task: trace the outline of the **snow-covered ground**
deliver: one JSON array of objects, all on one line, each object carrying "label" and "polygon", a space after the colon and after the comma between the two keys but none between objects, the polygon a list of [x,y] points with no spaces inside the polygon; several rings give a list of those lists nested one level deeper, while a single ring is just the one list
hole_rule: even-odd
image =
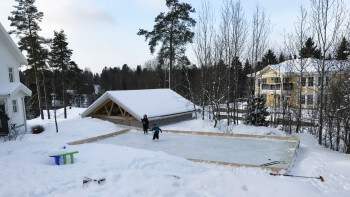
[{"label": "snow-covered ground", "polygon": [[[324,176],[325,183],[317,179],[295,178],[269,175],[269,171],[257,168],[235,167],[192,162],[181,157],[170,155],[161,150],[153,151],[108,144],[93,143],[70,146],[66,149],[80,151],[75,156],[75,164],[55,165],[53,159],[48,156],[53,151],[61,149],[68,142],[122,130],[123,126],[117,126],[111,123],[96,119],[82,119],[78,116],[84,109],[74,108],[68,111],[68,120],[59,117],[59,132],[55,133],[54,121],[36,119],[28,121],[30,126],[39,124],[44,126],[46,130],[41,134],[26,134],[21,141],[0,142],[0,196],[100,196],[232,196],[247,196],[251,197],[262,196],[276,197],[285,196],[350,196],[350,156],[329,150],[317,145],[317,141],[313,136],[306,134],[300,134],[296,135],[301,142],[298,154],[292,167],[290,174],[315,177]],[[221,131],[213,129],[210,122],[199,120],[193,120],[162,127],[163,129],[207,131]],[[232,128],[233,133],[285,135],[279,131],[271,128],[248,127],[243,124]],[[106,178],[103,185],[93,181],[84,187],[82,183],[85,176],[95,179]]]}]

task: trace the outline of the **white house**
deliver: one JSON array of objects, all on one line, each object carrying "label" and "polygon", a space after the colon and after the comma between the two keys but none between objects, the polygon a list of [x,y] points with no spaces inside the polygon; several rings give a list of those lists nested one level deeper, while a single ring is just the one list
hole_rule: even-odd
[{"label": "white house", "polygon": [[[4,28],[0,22],[0,110],[1,118],[0,125],[0,135],[7,135],[12,128],[17,128],[23,126],[27,130],[26,122],[26,118],[24,98],[26,96],[31,96],[32,92],[24,85],[20,82],[19,71],[19,67],[23,65],[27,65],[28,63],[26,59],[20,51],[7,32]],[[5,117],[7,116],[9,120]]]}]

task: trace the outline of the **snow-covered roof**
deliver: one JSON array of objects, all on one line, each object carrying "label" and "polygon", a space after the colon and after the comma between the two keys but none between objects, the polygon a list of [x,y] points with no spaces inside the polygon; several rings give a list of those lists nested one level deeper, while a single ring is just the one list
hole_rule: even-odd
[{"label": "snow-covered roof", "polygon": [[27,59],[26,59],[17,46],[13,41],[9,35],[0,22],[0,38],[4,38],[5,41],[7,41],[8,45],[13,53],[17,57],[20,64],[23,65],[27,65],[28,63]]},{"label": "snow-covered roof", "polygon": [[[320,66],[322,65],[322,60],[317,59],[313,58],[305,58],[303,59],[294,59],[285,61],[278,64],[270,65],[269,65],[263,69],[256,73],[256,76],[270,68],[280,73],[298,73],[302,72],[307,73],[314,73],[320,70]],[[341,67],[349,64],[348,61],[331,60],[327,60],[326,59],[325,64],[326,71],[332,71],[341,70]]]},{"label": "snow-covered roof", "polygon": [[32,93],[31,90],[26,87],[26,86],[19,82],[10,82],[8,83],[0,83],[0,96],[10,96],[15,94],[19,92],[24,92],[22,93],[26,96],[31,96]]},{"label": "snow-covered roof", "polygon": [[317,72],[317,66],[318,66],[320,62],[317,62],[320,60],[309,58],[305,59],[297,59],[289,60],[282,62],[278,64],[270,65],[272,68],[280,72],[284,73],[299,72],[303,69],[303,72]]},{"label": "snow-covered roof", "polygon": [[83,112],[80,116],[84,117],[90,114],[94,109],[100,105],[105,101],[109,99],[121,107],[125,110],[135,118],[140,121],[144,114],[148,114],[147,115],[149,119],[156,119],[165,116],[174,115],[193,111],[193,104],[188,100],[183,97],[170,89],[146,89],[142,90],[132,90],[110,91],[106,92]]}]

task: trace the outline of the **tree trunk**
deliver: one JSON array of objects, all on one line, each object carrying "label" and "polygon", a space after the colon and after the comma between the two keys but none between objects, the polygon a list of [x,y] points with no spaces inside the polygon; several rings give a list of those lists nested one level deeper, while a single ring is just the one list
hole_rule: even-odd
[{"label": "tree trunk", "polygon": [[47,112],[48,118],[49,120],[50,118],[50,111],[48,105],[47,91],[46,86],[45,76],[44,71],[42,71],[43,79],[44,92],[45,104]]},{"label": "tree trunk", "polygon": [[64,118],[67,119],[67,112],[66,107],[65,92],[66,92],[65,89],[64,71],[62,68],[62,89],[63,87],[62,95],[64,110]]},{"label": "tree trunk", "polygon": [[346,120],[345,118],[344,123],[345,137],[344,135],[345,141],[344,139],[346,150],[345,149],[346,153],[346,154],[350,154],[350,134],[349,130],[350,128],[349,124],[349,120]]},{"label": "tree trunk", "polygon": [[322,61],[321,72],[321,80],[320,97],[320,101],[319,114],[319,118],[318,123],[319,121],[318,136],[318,142],[321,146],[322,143],[322,139],[323,125],[323,114],[324,104],[323,100],[324,96],[324,82],[325,66],[325,62],[324,57]]},{"label": "tree trunk", "polygon": [[169,89],[171,89],[172,81],[172,73],[171,75],[173,64],[173,22],[172,22],[170,30],[170,48],[169,46],[170,50],[169,67]]},{"label": "tree trunk", "polygon": [[336,151],[339,151],[340,135],[341,126],[340,123],[340,117],[337,117],[337,126],[336,141]]},{"label": "tree trunk", "polygon": [[35,62],[34,65],[34,69],[36,84],[38,99],[39,108],[42,121],[43,119],[44,121],[44,116],[42,106],[41,98],[40,85],[38,77],[37,68]]}]

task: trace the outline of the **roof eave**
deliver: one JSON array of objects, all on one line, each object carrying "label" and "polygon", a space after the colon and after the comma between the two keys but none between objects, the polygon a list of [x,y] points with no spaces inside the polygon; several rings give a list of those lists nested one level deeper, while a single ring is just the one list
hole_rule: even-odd
[{"label": "roof eave", "polygon": [[17,46],[7,32],[0,22],[0,33],[2,33],[10,45],[12,49],[12,51],[18,59],[19,60],[19,64],[22,65],[28,65],[28,61],[27,60]]}]

